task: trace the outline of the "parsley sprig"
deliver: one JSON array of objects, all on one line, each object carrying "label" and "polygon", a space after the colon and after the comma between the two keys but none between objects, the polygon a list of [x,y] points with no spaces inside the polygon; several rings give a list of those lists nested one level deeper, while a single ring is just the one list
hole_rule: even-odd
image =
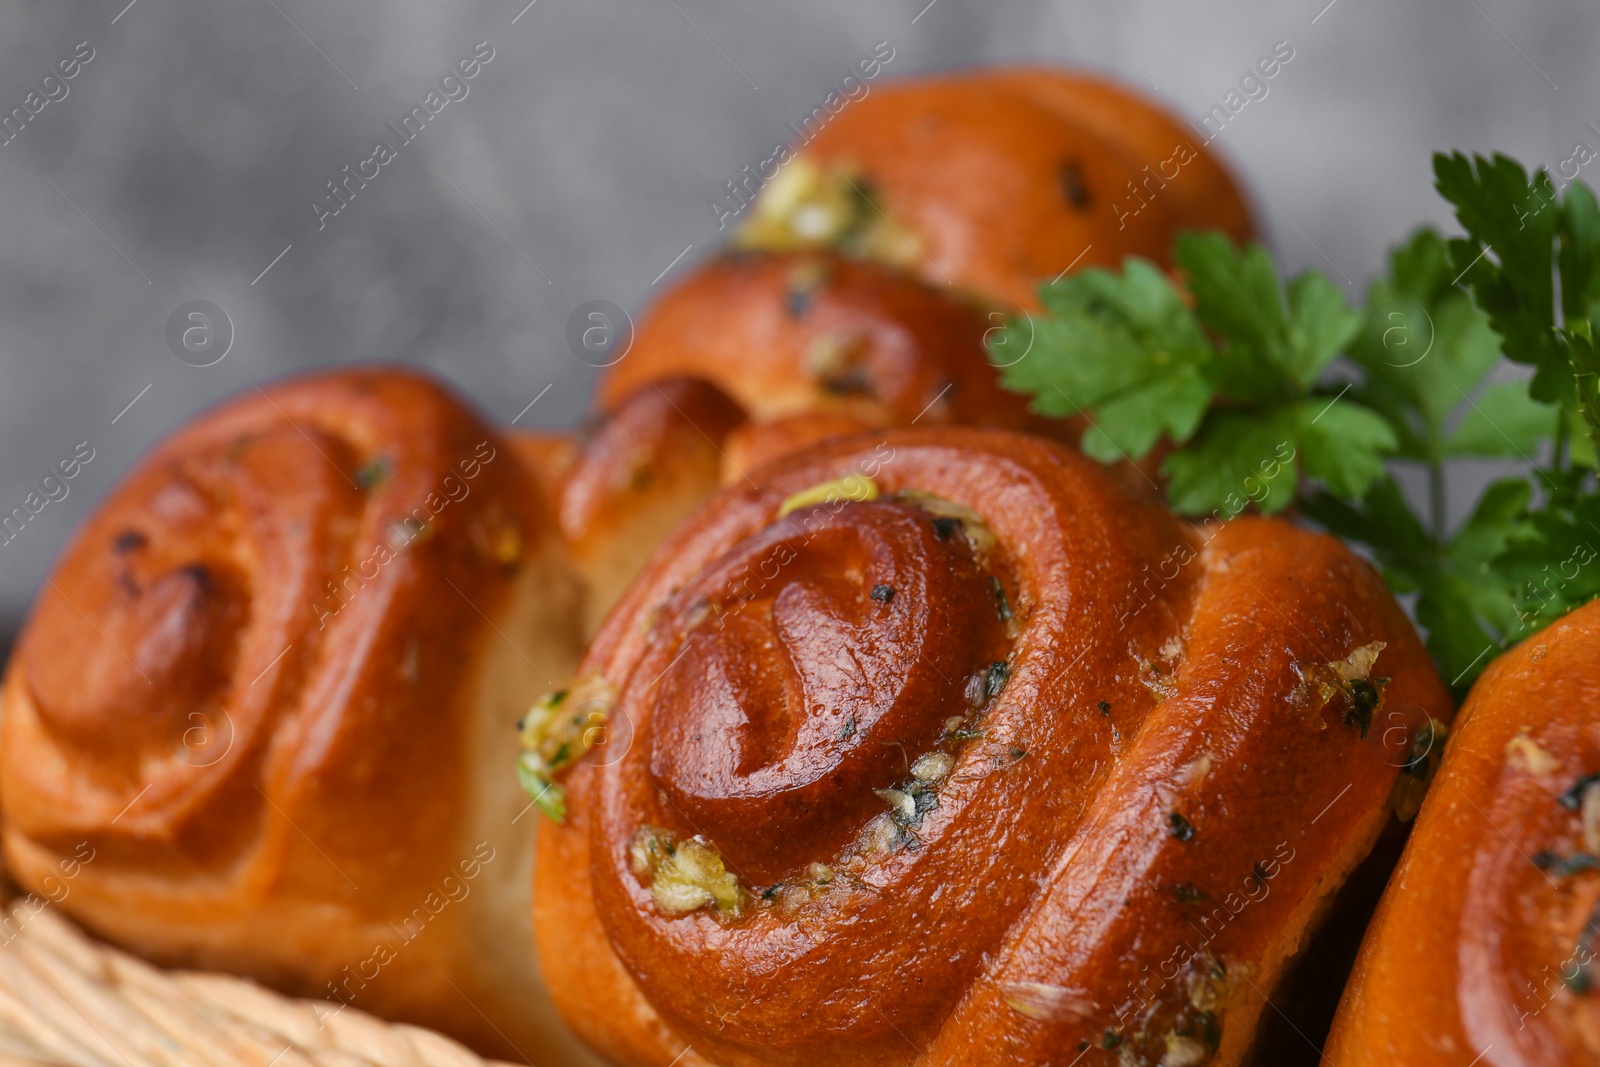
[{"label": "parsley sprig", "polygon": [[[1141,460],[1168,448],[1160,467],[1171,504],[1179,513],[1236,515],[1250,505],[1267,514],[1290,507],[1369,552],[1396,593],[1415,595],[1414,611],[1443,674],[1460,693],[1500,651],[1600,593],[1600,500],[1594,479],[1600,400],[1600,204],[1581,183],[1560,192],[1543,171],[1530,176],[1512,159],[1436,155],[1436,182],[1466,233],[1453,239],[1421,228],[1391,252],[1386,272],[1370,284],[1361,309],[1351,308],[1338,287],[1314,270],[1283,283],[1260,246],[1236,247],[1219,234],[1184,234],[1174,249],[1182,286],[1147,261],[1129,258],[1119,272],[1088,270],[1041,288],[1044,315],[1015,319],[993,347],[1007,387],[1031,394],[1041,414],[1085,416],[1084,452],[1102,461]],[[1527,471],[1489,483],[1464,522],[1449,528],[1446,469],[1454,463],[1517,460]],[[1427,498],[1420,515],[1396,478],[1409,468],[1421,474]],[[1001,355],[1027,347],[1028,355],[1012,362]]]},{"label": "parsley sprig", "polygon": [[1007,330],[1032,332],[1032,351],[1002,372],[1007,387],[1034,394],[1036,410],[1054,417],[1086,413],[1091,424],[1081,443],[1085,453],[1106,462],[1145,459],[1164,438],[1183,447],[1166,458],[1162,468],[1173,507],[1186,514],[1236,513],[1252,502],[1266,513],[1278,512],[1292,503],[1301,473],[1323,480],[1344,495],[1360,496],[1383,472],[1382,456],[1397,446],[1393,432],[1377,413],[1359,404],[1336,404],[1337,389],[1322,385],[1323,373],[1362,325],[1334,284],[1312,271],[1281,287],[1271,260],[1259,245],[1240,250],[1218,233],[1180,236],[1174,258],[1186,276],[1193,307],[1162,271],[1147,261],[1129,258],[1120,274],[1091,269],[1040,289],[1046,315]]}]

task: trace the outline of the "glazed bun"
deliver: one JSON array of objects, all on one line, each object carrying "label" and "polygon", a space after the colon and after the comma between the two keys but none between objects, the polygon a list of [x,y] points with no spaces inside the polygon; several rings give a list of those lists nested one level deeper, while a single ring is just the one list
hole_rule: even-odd
[{"label": "glazed bun", "polygon": [[[1415,633],[1374,570],[1333,539],[1263,518],[1191,527],[1099,465],[1040,438],[993,430],[917,427],[834,440],[768,466],[758,487],[730,485],[670,536],[604,622],[568,695],[616,741],[566,772],[560,822],[541,826],[534,901],[536,935],[560,1012],[597,1049],[626,1067],[684,1064],[1031,1064],[1109,1063],[1238,1065],[1281,974],[1334,892],[1389,821],[1407,751],[1396,737],[1448,712],[1448,698]],[[569,762],[563,703],[529,735],[530,758]]]},{"label": "glazed bun", "polygon": [[1125,187],[1113,192],[1118,206],[1127,211],[1140,211],[1142,197],[1159,197],[1167,202],[1167,213],[1175,229],[1220,230],[1239,243],[1253,237],[1251,214],[1237,179],[1215,151],[1203,148],[1187,125],[1149,99],[1109,79],[1079,71],[1050,67],[1001,67],[980,72],[985,80],[1014,92],[1089,130],[1141,165],[1134,194]]},{"label": "glazed bun", "polygon": [[745,421],[744,410],[718,388],[703,379],[667,378],[642,386],[607,415],[596,419],[574,440],[557,443],[546,435],[519,433],[514,438],[518,452],[549,480],[558,529],[569,559],[585,586],[585,633],[591,633],[662,538],[720,485],[726,464],[722,443],[732,429]]},{"label": "glazed bun", "polygon": [[255,390],[196,417],[140,458],[70,540],[32,610],[5,678],[0,778],[5,864],[20,886],[50,898],[68,866],[74,871],[58,906],[97,935],[161,963],[245,974],[290,992],[434,1027],[498,1055],[581,1062],[583,1055],[555,1020],[527,947],[526,895],[534,827],[514,778],[515,723],[534,695],[569,672],[580,647],[579,598],[536,484],[499,435],[437,382],[406,370],[355,369],[305,376]]},{"label": "glazed bun", "polygon": [[1238,239],[1249,235],[1249,214],[1228,172],[1167,113],[1128,90],[1096,78],[1031,68],[995,68],[886,82],[842,110],[791,152],[748,211],[737,238],[747,246],[780,249],[831,247],[914,271],[925,280],[1026,309],[1037,308],[1036,287],[1072,267],[1117,265],[1134,254],[1166,265],[1175,233],[1184,228],[1222,228]]},{"label": "glazed bun", "polygon": [[1471,690],[1445,745],[1442,729],[1411,738],[1418,760],[1444,755],[1399,865],[1368,930],[1326,1050],[1333,1067],[1442,1067],[1476,1061],[1482,1067],[1549,1067],[1600,1062],[1600,1007],[1594,992],[1600,974],[1600,782],[1600,603],[1590,602],[1496,659]]},{"label": "glazed bun", "polygon": [[985,334],[1000,321],[978,306],[883,264],[857,260],[831,252],[797,253],[744,252],[723,255],[698,268],[643,313],[629,353],[605,373],[597,394],[597,406],[607,411],[650,382],[673,376],[696,376],[716,384],[758,421],[817,411],[847,416],[870,425],[942,424],[947,423],[1037,428],[1044,422],[1029,415],[1025,397],[1002,390],[985,349]]}]

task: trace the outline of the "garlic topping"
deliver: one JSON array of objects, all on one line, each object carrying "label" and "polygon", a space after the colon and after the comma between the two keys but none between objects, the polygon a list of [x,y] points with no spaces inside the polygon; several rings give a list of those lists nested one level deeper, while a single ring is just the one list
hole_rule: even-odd
[{"label": "garlic topping", "polygon": [[596,673],[573,680],[569,685],[546,696],[533,706],[517,726],[524,751],[518,757],[517,772],[524,789],[546,815],[558,823],[565,820],[565,791],[554,779],[557,774],[606,741],[607,721],[617,696],[617,688]]},{"label": "garlic topping", "polygon": [[634,835],[629,848],[630,868],[643,884],[649,887],[656,908],[666,917],[677,917],[708,907],[719,919],[736,919],[742,914],[748,897],[734,875],[728,872],[717,849],[699,835],[679,842],[671,832],[660,827],[644,826]]}]

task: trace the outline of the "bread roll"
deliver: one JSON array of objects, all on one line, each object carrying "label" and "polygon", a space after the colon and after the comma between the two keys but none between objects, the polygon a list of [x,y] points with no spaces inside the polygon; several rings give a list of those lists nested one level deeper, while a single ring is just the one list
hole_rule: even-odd
[{"label": "bread roll", "polygon": [[248,974],[286,991],[437,1028],[489,1052],[539,1063],[587,1061],[555,1019],[528,951],[527,894],[534,822],[513,777],[516,720],[538,692],[570,671],[580,647],[579,595],[533,481],[496,431],[432,379],[401,369],[355,369],[308,375],[251,391],[193,419],[141,457],[71,539],[37,599],[5,678],[0,778],[5,864],[21,886],[48,898],[95,934],[159,963]]},{"label": "bread roll", "polygon": [[[1478,1065],[1482,1067],[1539,1067],[1600,1062],[1600,873],[1600,656],[1600,604],[1589,603],[1495,660],[1475,685],[1464,703],[1408,845],[1367,935],[1335,1020],[1326,1055],[1334,1067]],[[1436,740],[1413,738],[1420,757]]]},{"label": "bread roll", "polygon": [[984,347],[985,334],[1000,322],[980,307],[887,266],[828,253],[775,254],[748,252],[722,256],[695,270],[643,314],[629,353],[603,374],[596,403],[604,411],[647,384],[671,376],[696,376],[715,383],[759,421],[820,410],[873,424],[954,423],[1041,429],[1047,423],[1028,414],[1026,397],[1003,390]]},{"label": "bread roll", "polygon": [[[564,822],[541,828],[534,900],[536,935],[561,1014],[598,1049],[622,1065],[707,1064],[1238,1064],[1268,995],[1323,905],[1387,823],[1407,750],[1396,734],[1448,716],[1449,701],[1414,631],[1374,571],[1334,540],[1272,519],[1189,526],[1097,464],[1041,439],[996,430],[891,429],[817,446],[766,469],[759,486],[731,485],[668,538],[608,618],[577,672],[589,723],[603,718],[608,744],[558,777],[585,744],[544,765],[564,791]],[[564,728],[566,708],[535,720],[530,756],[545,761]]]},{"label": "bread roll", "polygon": [[1248,211],[1227,171],[1176,120],[1141,96],[1103,80],[1041,68],[993,68],[885,82],[808,134],[748,208],[737,239],[747,246],[775,249],[835,247],[912,271],[927,281],[1026,309],[1037,309],[1036,287],[1070,268],[1118,265],[1131,254],[1167,265],[1175,233],[1186,228],[1221,228],[1239,240],[1250,235]]}]

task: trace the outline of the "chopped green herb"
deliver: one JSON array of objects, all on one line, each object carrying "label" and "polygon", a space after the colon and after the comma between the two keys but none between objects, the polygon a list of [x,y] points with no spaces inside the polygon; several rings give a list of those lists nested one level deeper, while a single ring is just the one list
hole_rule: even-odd
[{"label": "chopped green herb", "polygon": [[1109,716],[1111,712],[1111,705],[1109,702],[1102,700],[1097,703],[1097,706],[1102,715]]},{"label": "chopped green herb", "polygon": [[993,698],[1003,689],[1009,678],[1010,671],[1009,664],[1005,661],[995,661],[988,667],[986,682],[986,694],[988,698]]},{"label": "chopped green herb", "polygon": [[1119,1047],[1123,1042],[1123,1038],[1110,1030],[1105,1030],[1101,1039],[1100,1047],[1105,1050],[1113,1050]]},{"label": "chopped green herb", "polygon": [[947,540],[955,533],[961,529],[961,519],[947,516],[938,516],[933,519],[933,526],[936,537],[941,541]]},{"label": "chopped green herb", "polygon": [[1417,732],[1412,741],[1407,761],[1402,768],[1403,773],[1414,779],[1426,781],[1431,777],[1432,771],[1437,764],[1447,727],[1440,721],[1430,718]]},{"label": "chopped green herb", "polygon": [[1535,866],[1559,876],[1567,876],[1586,871],[1600,870],[1600,857],[1586,852],[1576,852],[1568,857],[1563,857],[1552,851],[1542,851],[1532,856],[1532,861]]},{"label": "chopped green herb", "polygon": [[1010,667],[1006,661],[995,661],[969,678],[965,691],[968,702],[973,708],[981,707],[1001,691],[1009,679]]},{"label": "chopped green herb", "polygon": [[1170,836],[1182,842],[1190,842],[1195,835],[1195,830],[1191,823],[1179,812],[1174,811],[1169,814],[1168,819]]},{"label": "chopped green herb", "polygon": [[1557,801],[1560,806],[1570,811],[1578,811],[1582,807],[1583,797],[1586,791],[1592,786],[1600,782],[1600,772],[1579,777],[1575,784],[1560,796]]},{"label": "chopped green herb", "polygon": [[1350,702],[1342,717],[1344,723],[1358,725],[1361,739],[1367,739],[1373,715],[1380,701],[1380,693],[1377,687],[1365,679],[1353,679],[1347,683]]},{"label": "chopped green herb", "polygon": [[523,789],[546,816],[558,823],[564,822],[566,813],[564,788],[550,779],[548,770],[528,758],[531,754],[524,752],[515,765],[519,781]]},{"label": "chopped green herb", "polygon": [[1174,1027],[1175,1036],[1186,1038],[1196,1038],[1204,1045],[1207,1052],[1215,1052],[1221,1041],[1221,1029],[1220,1022],[1214,1012],[1203,1009]]},{"label": "chopped green herb", "polygon": [[[561,823],[565,817],[565,793],[555,782],[556,776],[585,755],[595,745],[604,743],[607,720],[617,695],[616,688],[599,675],[587,675],[570,688],[562,688],[546,696],[518,720],[517,727],[523,751],[519,754],[516,770],[523,788],[546,815]],[[562,710],[569,696],[577,696],[577,714],[567,714]]]},{"label": "chopped green herb", "polygon": [[848,716],[839,736],[840,740],[846,740],[853,736],[856,731],[856,723],[853,714]]},{"label": "chopped green herb", "polygon": [[371,490],[382,484],[389,474],[391,467],[388,457],[380,454],[364,465],[355,472],[354,480],[362,489]]},{"label": "chopped green herb", "polygon": [[998,577],[991,576],[990,581],[991,588],[996,600],[998,618],[1003,622],[1010,621],[1013,617],[1013,613],[1003,585]]},{"label": "chopped green herb", "polygon": [[895,593],[894,588],[886,584],[877,584],[871,589],[869,596],[874,600],[883,603],[888,603],[893,600]]},{"label": "chopped green herb", "polygon": [[1171,890],[1177,900],[1183,903],[1200,903],[1209,899],[1208,895],[1191,883],[1185,882],[1174,883]]},{"label": "chopped green herb", "polygon": [[1593,971],[1596,960],[1596,944],[1600,937],[1600,902],[1597,903],[1586,921],[1572,954],[1573,958],[1582,957],[1584,961],[1576,969],[1572,975],[1563,975],[1563,980],[1571,991],[1579,995],[1588,993],[1594,988]]}]

